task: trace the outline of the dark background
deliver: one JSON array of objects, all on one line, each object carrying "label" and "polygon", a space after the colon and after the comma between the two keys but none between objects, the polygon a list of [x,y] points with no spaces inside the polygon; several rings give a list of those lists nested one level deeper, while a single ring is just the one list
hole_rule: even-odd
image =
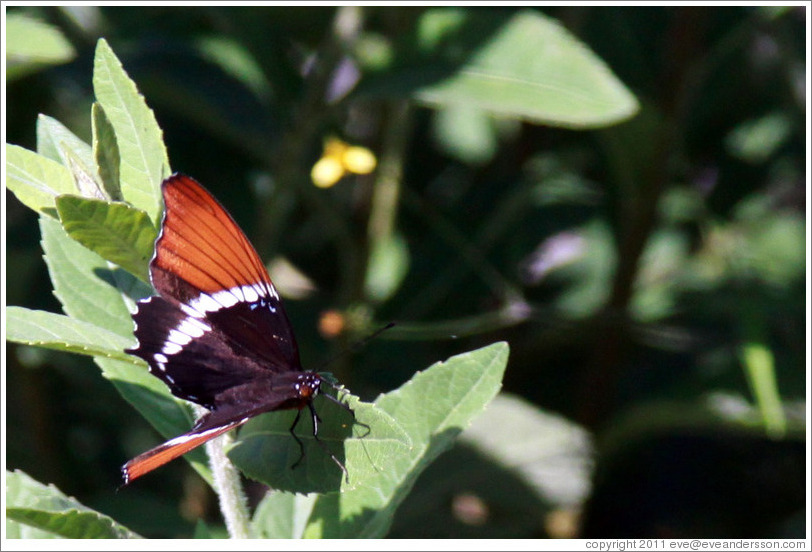
[{"label": "dark background", "polygon": [[[75,60],[7,82],[7,142],[36,150],[35,123],[38,112],[57,118],[85,140],[89,139],[92,61],[97,38],[106,38],[158,117],[173,168],[196,177],[226,205],[267,260],[282,254],[315,283],[316,293],[286,302],[306,366],[317,366],[378,325],[395,319],[399,326],[330,367],[344,384],[366,400],[394,388],[435,361],[502,339],[512,346],[504,387],[544,411],[560,414],[591,433],[596,452],[589,496],[583,504],[562,504],[534,492],[531,484],[495,461],[461,446],[440,459],[418,483],[391,532],[397,537],[803,537],[806,531],[805,350],[806,84],[804,7],[775,11],[741,7],[544,8],[590,47],[638,98],[643,111],[631,121],[604,130],[576,131],[523,123],[505,125],[495,144],[466,156],[443,142],[437,131],[437,111],[412,103],[404,116],[399,101],[353,99],[328,108],[300,76],[314,51],[330,63],[333,8],[16,8],[60,28],[77,50]],[[197,518],[220,524],[215,497],[184,462],[174,462],[118,495],[119,466],[157,437],[102,377],[90,359],[9,345],[6,389],[8,469],[20,469],[149,536],[190,536]],[[361,292],[373,177],[349,176],[319,196],[341,220],[356,253],[349,264],[314,205],[307,175],[329,133],[379,153],[394,118],[402,128],[403,178],[396,223],[409,251],[409,270],[394,296],[371,302]],[[7,304],[60,312],[42,258],[36,216],[7,192]],[[789,431],[769,438],[760,423],[741,350],[754,341],[769,351]],[[253,55],[269,88],[253,90],[201,55],[201,38],[236,40]],[[414,29],[423,8],[363,8],[363,33],[372,33],[395,49]],[[534,250],[567,243],[573,260],[548,272],[540,268]],[[318,332],[319,322],[328,308],[340,311],[352,330],[335,339]],[[484,476],[441,487],[437,482],[463,465]],[[697,422],[695,415],[710,403],[728,405],[740,418],[709,414]],[[466,518],[457,499],[471,494],[485,518]],[[511,304],[519,315],[512,322],[492,316]],[[510,502],[520,505],[508,516],[499,513]]]}]

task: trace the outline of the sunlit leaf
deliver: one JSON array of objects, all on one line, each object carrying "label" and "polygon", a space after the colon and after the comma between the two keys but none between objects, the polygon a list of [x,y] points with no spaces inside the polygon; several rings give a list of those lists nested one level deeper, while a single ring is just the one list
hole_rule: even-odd
[{"label": "sunlit leaf", "polygon": [[115,133],[117,145],[120,153],[120,180],[123,197],[134,206],[147,212],[153,221],[157,221],[161,210],[160,190],[158,185],[170,172],[167,154],[162,139],[162,133],[153,113],[105,40],[98,41],[94,63],[93,83],[95,95]]},{"label": "sunlit leaf", "polygon": [[138,535],[110,518],[83,505],[74,499],[65,495],[52,485],[43,485],[21,471],[6,471],[5,515],[9,520],[47,532],[62,538],[81,539],[95,538],[104,539],[119,539],[140,538]]},{"label": "sunlit leaf", "polygon": [[6,158],[6,187],[14,193],[18,200],[33,210],[51,216],[55,216],[55,199],[58,195],[77,192],[69,169],[53,160],[15,145],[6,144],[5,148]]},{"label": "sunlit leaf", "polygon": [[9,305],[6,312],[6,339],[13,342],[93,356],[99,355],[134,362],[134,358],[124,353],[124,349],[132,345],[132,340],[124,337],[92,324],[54,313],[26,309]]}]

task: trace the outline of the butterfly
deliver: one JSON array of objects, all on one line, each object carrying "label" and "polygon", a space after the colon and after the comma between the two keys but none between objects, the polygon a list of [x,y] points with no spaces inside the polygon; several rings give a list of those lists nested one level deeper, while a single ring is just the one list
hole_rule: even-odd
[{"label": "butterfly", "polygon": [[[198,419],[191,430],[135,457],[122,467],[124,485],[265,412],[294,408],[298,411],[290,432],[299,444],[301,455],[294,468],[305,455],[302,443],[294,432],[302,410],[308,408],[312,417],[314,437],[346,474],[346,469],[318,438],[318,417],[312,403],[324,384],[336,387],[317,373],[302,369],[296,340],[279,295],[257,253],[243,232],[221,204],[200,184],[190,177],[177,173],[162,182],[161,189],[165,207],[160,231],[149,267],[150,279],[158,294],[139,301],[133,317],[137,345],[125,351],[146,361],[150,372],[166,384],[173,395],[205,407],[209,412]],[[345,404],[325,393],[327,397],[352,412]]]}]

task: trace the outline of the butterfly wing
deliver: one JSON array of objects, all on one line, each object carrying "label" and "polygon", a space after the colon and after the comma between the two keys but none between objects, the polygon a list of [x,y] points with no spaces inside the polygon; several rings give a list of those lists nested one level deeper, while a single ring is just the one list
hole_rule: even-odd
[{"label": "butterfly wing", "polygon": [[159,296],[153,296],[139,303],[138,310],[133,316],[136,325],[135,334],[138,340],[137,347],[126,351],[146,360],[151,373],[165,382],[175,396],[201,405],[211,410],[215,408],[217,396],[227,390],[263,375],[267,369],[251,354],[237,354],[233,344],[215,324],[205,318],[192,317],[172,303]]},{"label": "butterfly wing", "polygon": [[[261,260],[246,236],[221,204],[194,179],[177,173],[164,181],[162,187],[165,208],[160,237],[156,242],[156,251],[150,267],[151,278],[154,286],[163,297],[186,305],[191,310],[217,321],[236,319],[241,323],[233,325],[223,324],[222,330],[239,344],[261,354],[273,366],[299,366],[298,348],[279,296]],[[258,346],[257,338],[271,340],[271,345]]]},{"label": "butterfly wing", "polygon": [[141,301],[133,317],[138,345],[127,351],[146,360],[152,374],[163,380],[177,396],[213,409],[216,394],[266,374],[301,370],[297,345],[279,296],[254,248],[224,208],[199,183],[186,176],[177,174],[166,179],[162,185],[165,208],[161,231],[150,267],[151,281],[160,295]]},{"label": "butterfly wing", "polygon": [[157,468],[207,442],[245,423],[248,418],[227,424],[213,427],[203,430],[195,429],[172,439],[132,459],[122,467],[122,474],[125,486],[137,478]]}]

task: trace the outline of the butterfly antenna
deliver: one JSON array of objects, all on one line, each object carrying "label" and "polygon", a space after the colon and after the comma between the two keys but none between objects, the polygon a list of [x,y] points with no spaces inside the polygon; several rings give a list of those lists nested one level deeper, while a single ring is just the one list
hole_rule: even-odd
[{"label": "butterfly antenna", "polygon": [[395,322],[390,322],[359,341],[354,343],[334,356],[334,357],[321,364],[322,370],[352,352],[356,352],[364,347],[372,340],[385,331],[395,326]]}]

